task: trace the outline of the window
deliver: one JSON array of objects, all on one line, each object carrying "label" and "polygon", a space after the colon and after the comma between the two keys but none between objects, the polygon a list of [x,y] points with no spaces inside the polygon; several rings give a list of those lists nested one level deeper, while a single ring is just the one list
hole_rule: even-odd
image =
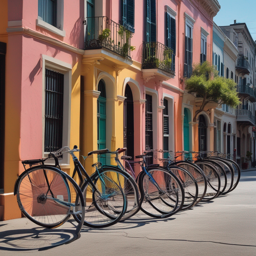
[{"label": "window", "polygon": [[207,47],[207,41],[206,37],[202,34],[201,35],[201,47],[200,62],[201,64],[206,61]]},{"label": "window", "polygon": [[146,42],[156,42],[156,0],[145,0],[146,6]]},{"label": "window", "polygon": [[221,72],[220,73],[221,69],[220,62],[220,55],[218,55],[217,71],[218,69],[219,73],[218,72],[219,76]]},{"label": "window", "polygon": [[184,72],[184,77],[190,77],[192,74],[192,59],[193,51],[192,53],[193,46],[192,31],[192,27],[187,24],[186,25],[185,43],[185,55]]},{"label": "window", "polygon": [[229,70],[230,69],[226,68],[226,77],[228,80],[229,76]]},{"label": "window", "polygon": [[[70,102],[71,88],[72,66],[71,64],[67,63],[45,55],[42,55],[42,67],[43,73],[42,80],[44,94],[43,95],[43,121],[42,119],[43,127],[42,133],[43,139],[43,144],[42,148],[43,154],[43,158],[47,156],[49,152],[56,150],[64,146],[69,145],[70,129]],[[60,158],[60,164],[69,164],[69,157],[66,153],[61,160]]]},{"label": "window", "polygon": [[[164,99],[164,103],[165,109],[163,111],[163,150],[169,150],[169,123],[168,106],[168,100]],[[168,154],[165,153],[163,158],[168,157]]]},{"label": "window", "polygon": [[63,29],[63,18],[64,4],[64,0],[38,0],[38,13],[37,26],[41,27],[50,31],[58,35],[63,37],[65,36],[65,32]]},{"label": "window", "polygon": [[233,79],[233,72],[231,70],[231,79]]},{"label": "window", "polygon": [[221,77],[224,77],[224,65],[225,64],[221,63]]},{"label": "window", "polygon": [[221,121],[217,120],[215,131],[215,150],[219,152],[221,152]]},{"label": "window", "polygon": [[45,126],[44,149],[45,152],[51,152],[55,151],[59,149],[64,145],[62,145],[63,135],[63,99],[64,75],[50,70],[46,69],[45,74]]},{"label": "window", "polygon": [[134,27],[134,0],[121,0],[122,16],[122,22],[123,26],[129,30],[134,33],[135,32]]},{"label": "window", "polygon": [[172,49],[173,52],[172,57],[172,70],[175,71],[175,63],[176,45],[176,23],[175,16],[169,13],[170,11],[175,12],[169,9],[171,8],[167,7],[166,8],[166,29],[166,46],[167,46]]},{"label": "window", "polygon": [[38,16],[42,18],[42,20],[56,27],[57,25],[57,0],[39,0],[38,5]]}]

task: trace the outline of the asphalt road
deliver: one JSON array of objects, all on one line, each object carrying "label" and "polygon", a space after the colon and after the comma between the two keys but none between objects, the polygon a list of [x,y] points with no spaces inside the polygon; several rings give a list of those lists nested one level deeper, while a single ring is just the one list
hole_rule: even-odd
[{"label": "asphalt road", "polygon": [[[164,255],[187,256],[202,255],[206,256],[217,255],[223,256],[227,255],[238,256],[256,256],[256,171],[242,172],[241,180],[235,191],[231,192],[227,196],[215,199],[213,202],[201,204],[193,209],[179,213],[166,220],[161,220],[153,219],[141,213],[139,213],[130,220],[124,223],[120,223],[110,228],[101,230],[95,230],[84,227],[78,240],[73,241],[74,234],[74,226],[72,221],[57,229],[53,230],[46,230],[38,227],[25,218],[14,220],[0,222],[0,256],[11,255],[45,255],[49,256],[80,255]],[[61,244],[55,248],[50,246]],[[69,241],[73,242],[67,244],[63,244]]]}]

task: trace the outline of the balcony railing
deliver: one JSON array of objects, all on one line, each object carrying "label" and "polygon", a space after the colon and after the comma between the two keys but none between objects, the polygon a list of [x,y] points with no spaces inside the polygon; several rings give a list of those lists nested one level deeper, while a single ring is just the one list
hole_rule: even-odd
[{"label": "balcony railing", "polygon": [[175,72],[175,55],[172,50],[172,49],[158,42],[143,42],[143,52],[142,69],[159,69],[169,73],[174,74]]},{"label": "balcony railing", "polygon": [[125,27],[119,24],[104,16],[98,17],[91,17],[87,18],[86,38],[85,43],[85,50],[92,49],[98,49],[105,48],[111,51],[124,57],[130,58],[130,50],[133,50],[133,48],[130,44],[132,34],[129,30],[125,29]]},{"label": "balcony railing", "polygon": [[251,122],[250,123],[252,124],[250,125],[255,125],[255,117],[250,110],[244,109],[237,109],[236,111],[237,119],[238,123],[239,121],[245,123]]},{"label": "balcony railing", "polygon": [[237,60],[236,69],[239,72],[237,73],[248,74],[250,73],[250,65],[247,59],[242,55],[240,55]]},{"label": "balcony railing", "polygon": [[245,84],[238,84],[237,88],[237,92],[241,94],[244,94],[250,96],[249,100],[253,102],[255,102],[256,100],[256,92],[255,88],[251,88],[247,85]]}]

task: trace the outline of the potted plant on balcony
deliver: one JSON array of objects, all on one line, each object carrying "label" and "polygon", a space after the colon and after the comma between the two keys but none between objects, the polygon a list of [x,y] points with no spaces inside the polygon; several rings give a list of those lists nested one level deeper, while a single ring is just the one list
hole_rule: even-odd
[{"label": "potted plant on balcony", "polygon": [[106,40],[110,35],[110,31],[111,33],[110,29],[106,28],[106,30],[105,28],[99,36],[98,39],[101,43],[105,41],[106,41]]}]

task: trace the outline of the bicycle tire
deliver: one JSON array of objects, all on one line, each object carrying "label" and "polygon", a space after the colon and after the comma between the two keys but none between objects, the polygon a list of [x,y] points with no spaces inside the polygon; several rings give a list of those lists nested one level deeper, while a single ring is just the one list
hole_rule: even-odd
[{"label": "bicycle tire", "polygon": [[[84,225],[94,228],[103,228],[108,227],[115,224],[120,221],[122,217],[126,211],[127,207],[126,198],[124,193],[121,187],[117,183],[114,179],[117,178],[117,174],[121,173],[119,169],[115,170],[107,168],[109,169],[101,169],[93,174],[90,178],[97,190],[96,192],[88,180],[83,184],[81,189],[84,197],[85,203],[85,212]],[[101,194],[105,193],[105,197]]]},{"label": "bicycle tire", "polygon": [[126,212],[125,212],[120,221],[123,221],[128,219],[137,213],[140,209],[141,200],[140,199],[140,193],[137,185],[133,177],[131,174],[118,168],[111,166],[104,166],[103,169],[113,170],[118,171],[119,175],[123,175],[122,176],[124,180],[119,180],[118,185],[122,188],[125,195],[126,196],[127,206]]},{"label": "bicycle tire", "polygon": [[[83,219],[85,214],[84,207],[84,200],[80,188],[72,178],[58,168],[50,166],[37,166],[29,169],[22,173],[17,181],[17,201],[20,209],[27,218],[36,224],[48,228],[56,228],[65,223],[72,214],[78,214]],[[79,222],[77,228],[79,232],[82,226]],[[76,203],[78,197],[79,199],[80,203]],[[74,193],[77,194],[73,197]],[[73,198],[77,198],[74,201]]]},{"label": "bicycle tire", "polygon": [[207,190],[205,195],[202,201],[210,201],[217,197],[220,193],[221,182],[220,181],[220,177],[218,173],[214,167],[205,161],[203,160],[199,160],[195,162],[203,171],[206,177],[207,181]]},{"label": "bicycle tire", "polygon": [[[152,217],[157,218],[165,218],[169,217],[178,212],[178,210],[182,208],[184,201],[184,191],[180,181],[176,178],[174,174],[163,168],[159,167],[156,168],[152,167],[151,168],[147,168],[147,172],[151,175],[149,176],[144,172],[141,174],[139,182],[142,200],[141,209],[144,213]],[[153,181],[153,179],[157,181],[157,185],[159,188],[157,188]],[[159,191],[160,187],[161,191]]]},{"label": "bicycle tire", "polygon": [[182,210],[186,210],[191,208],[196,204],[198,197],[198,186],[196,181],[192,174],[185,169],[184,168],[172,165],[173,166],[168,166],[168,170],[170,171],[178,178],[182,185],[184,190],[184,203],[182,209]]},{"label": "bicycle tire", "polygon": [[226,189],[228,189],[228,181],[226,173],[224,168],[226,167],[224,166],[223,166],[222,162],[219,162],[221,161],[214,159],[215,160],[208,159],[210,158],[205,158],[204,160],[209,163],[209,164],[214,166],[220,177],[221,183],[221,185],[220,194],[224,195]]},{"label": "bicycle tire", "polygon": [[196,206],[199,202],[203,201],[202,200],[205,196],[207,189],[207,181],[202,169],[197,165],[194,163],[193,163],[186,161],[179,161],[177,162],[172,164],[172,165],[176,165],[185,169],[193,176],[196,181],[198,185],[198,198],[196,202]]}]

